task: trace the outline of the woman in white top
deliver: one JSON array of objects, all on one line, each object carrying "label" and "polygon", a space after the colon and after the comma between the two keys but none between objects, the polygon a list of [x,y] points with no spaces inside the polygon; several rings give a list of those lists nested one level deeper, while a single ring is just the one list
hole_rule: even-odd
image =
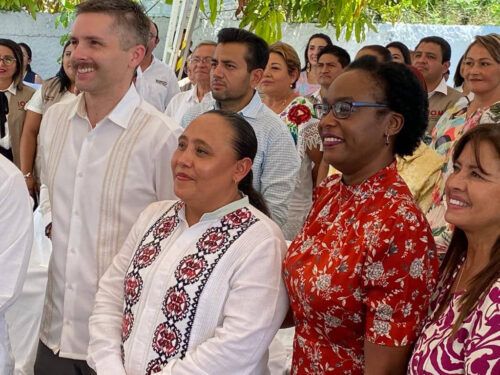
[{"label": "woman in white top", "polygon": [[143,212],[132,229],[124,245],[101,280],[93,314],[90,320],[90,340],[88,361],[98,374],[128,375],[151,374],[267,374],[267,348],[283,320],[287,309],[287,298],[281,277],[281,263],[286,247],[283,236],[275,223],[268,218],[262,198],[252,187],[252,161],[258,148],[253,128],[240,115],[219,111],[210,111],[196,118],[182,134],[172,160],[175,193],[181,200],[154,203]]},{"label": "woman in white top", "polygon": [[64,46],[61,61],[61,66],[59,72],[53,77],[44,82],[41,88],[37,90],[31,99],[26,105],[26,114],[20,144],[20,168],[24,175],[30,193],[34,198],[38,189],[35,179],[35,175],[39,177],[39,173],[35,173],[35,165],[40,165],[35,161],[37,153],[37,139],[43,114],[52,105],[58,102],[74,97],[76,92],[75,81],[75,73],[70,60],[71,55],[73,48],[68,41]]}]

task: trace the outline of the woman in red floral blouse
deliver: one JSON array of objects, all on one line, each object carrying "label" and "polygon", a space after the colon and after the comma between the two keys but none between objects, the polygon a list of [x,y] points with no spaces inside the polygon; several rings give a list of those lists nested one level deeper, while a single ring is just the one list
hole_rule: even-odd
[{"label": "woman in red floral blouse", "polygon": [[343,173],[328,178],[315,190],[315,201],[301,232],[291,244],[284,262],[284,274],[296,329],[293,355],[292,374],[404,374],[409,354],[427,312],[429,297],[436,283],[438,265],[432,234],[426,221],[396,169],[395,156],[412,155],[427,126],[427,96],[411,71],[404,64],[390,63],[380,64],[371,56],[356,61],[333,82],[328,93],[328,104],[317,104],[315,108],[320,118],[320,133],[323,143],[325,160]]}]

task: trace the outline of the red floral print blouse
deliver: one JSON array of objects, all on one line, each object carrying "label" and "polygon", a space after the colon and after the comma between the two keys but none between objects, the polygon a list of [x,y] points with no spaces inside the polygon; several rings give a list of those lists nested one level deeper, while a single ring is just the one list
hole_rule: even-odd
[{"label": "red floral print blouse", "polygon": [[296,326],[292,370],[292,374],[362,374],[364,369],[364,341],[387,346],[404,346],[412,344],[416,339],[428,309],[430,295],[436,284],[438,265],[434,242],[428,223],[411,196],[409,189],[397,173],[396,164],[392,163],[359,185],[347,186],[342,183],[340,175],[334,175],[325,180],[315,191],[315,202],[301,232],[291,244],[284,262],[284,275]]}]

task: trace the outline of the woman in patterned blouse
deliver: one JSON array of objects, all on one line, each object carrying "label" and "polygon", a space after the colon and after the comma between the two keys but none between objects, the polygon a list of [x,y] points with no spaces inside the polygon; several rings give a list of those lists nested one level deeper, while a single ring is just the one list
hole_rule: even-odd
[{"label": "woman in patterned blouse", "polygon": [[442,264],[440,282],[431,304],[431,313],[414,350],[409,369],[409,374],[471,374],[483,375],[500,373],[500,127],[495,124],[480,125],[466,133],[456,144],[453,154],[453,171],[446,183],[447,209],[445,219],[455,227],[450,245]]},{"label": "woman in patterned blouse", "polygon": [[412,154],[427,126],[427,96],[412,72],[401,63],[378,63],[371,55],[355,61],[332,83],[327,96],[328,104],[317,104],[315,108],[320,118],[320,132],[324,149],[324,158],[343,174],[328,177],[315,191],[315,201],[302,230],[289,247],[284,263],[284,277],[288,292],[296,330],[294,341],[292,374],[404,374],[411,349],[427,311],[430,295],[435,285],[438,265],[431,233],[425,218],[414,201],[408,188],[397,172],[395,157]]},{"label": "woman in patterned blouse", "polygon": [[292,240],[298,233],[312,204],[312,193],[316,180],[319,166],[322,158],[321,141],[318,131],[318,120],[315,116],[312,103],[294,91],[295,86],[300,70],[300,60],[298,55],[291,45],[281,42],[277,42],[269,47],[269,60],[258,88],[263,95],[263,102],[278,115],[287,126],[294,140],[301,162],[300,169],[296,179],[296,185],[288,208],[287,221],[282,229],[287,240]]}]

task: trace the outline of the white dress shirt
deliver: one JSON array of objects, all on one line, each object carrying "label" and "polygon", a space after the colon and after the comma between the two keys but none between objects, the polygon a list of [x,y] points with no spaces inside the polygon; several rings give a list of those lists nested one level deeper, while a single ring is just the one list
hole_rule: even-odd
[{"label": "white dress shirt", "polygon": [[128,375],[144,375],[153,365],[156,373],[162,367],[161,374],[191,375],[196,374],[238,375],[255,374],[267,374],[267,348],[287,313],[288,301],[281,275],[282,259],[286,251],[286,243],[278,226],[267,217],[248,203],[248,198],[244,198],[202,216],[198,223],[189,226],[185,218],[184,203],[169,201],[152,204],[141,215],[111,266],[101,280],[93,314],[90,320],[91,337],[88,362],[99,374]]},{"label": "white dress shirt", "polygon": [[[0,146],[4,148],[5,149],[10,149],[11,147],[10,135],[8,123],[8,119],[9,115],[7,113],[7,120],[5,123],[5,134],[3,138],[0,138]],[[17,91],[16,87],[14,83],[10,83],[12,84],[6,89],[8,90],[0,90],[4,92],[8,101],[10,102],[11,98],[12,95],[16,95]]]},{"label": "white dress shirt", "polygon": [[7,325],[5,319],[5,312],[11,306],[22,290],[28,264],[33,241],[32,204],[24,179],[20,171],[4,157],[0,155],[0,226],[1,230],[0,243],[0,375],[13,375],[14,365],[14,359],[11,354]]},{"label": "white dress shirt", "polygon": [[169,116],[175,120],[179,124],[180,124],[185,113],[191,108],[197,104],[201,103],[205,103],[209,102],[213,100],[212,96],[211,91],[207,92],[204,96],[200,102],[197,95],[197,87],[195,84],[190,90],[178,93],[172,99],[168,105],[165,114]]},{"label": "white dress shirt", "polygon": [[429,100],[435,93],[440,93],[446,96],[448,91],[448,87],[446,82],[444,78],[442,78],[442,79],[438,85],[433,91],[429,92],[428,91],[428,96]]},{"label": "white dress shirt", "polygon": [[112,111],[92,129],[85,110],[85,101],[83,93],[70,101],[51,106],[42,119],[40,141],[42,156],[42,180],[41,207],[46,217],[51,207],[51,215],[46,222],[52,221],[52,239],[53,251],[50,263],[47,291],[41,327],[41,340],[56,354],[59,350],[62,357],[84,360],[87,356],[88,338],[88,321],[93,307],[98,281],[109,265],[141,211],[153,202],[174,197],[170,162],[171,156],[177,146],[177,140],[181,130],[173,121],[140,98],[133,84],[130,89]]},{"label": "white dress shirt", "polygon": [[153,56],[152,64],[143,72],[140,67],[138,67],[136,81],[137,90],[142,97],[161,112],[165,112],[166,108],[170,101],[180,90],[175,72],[167,65]]}]

